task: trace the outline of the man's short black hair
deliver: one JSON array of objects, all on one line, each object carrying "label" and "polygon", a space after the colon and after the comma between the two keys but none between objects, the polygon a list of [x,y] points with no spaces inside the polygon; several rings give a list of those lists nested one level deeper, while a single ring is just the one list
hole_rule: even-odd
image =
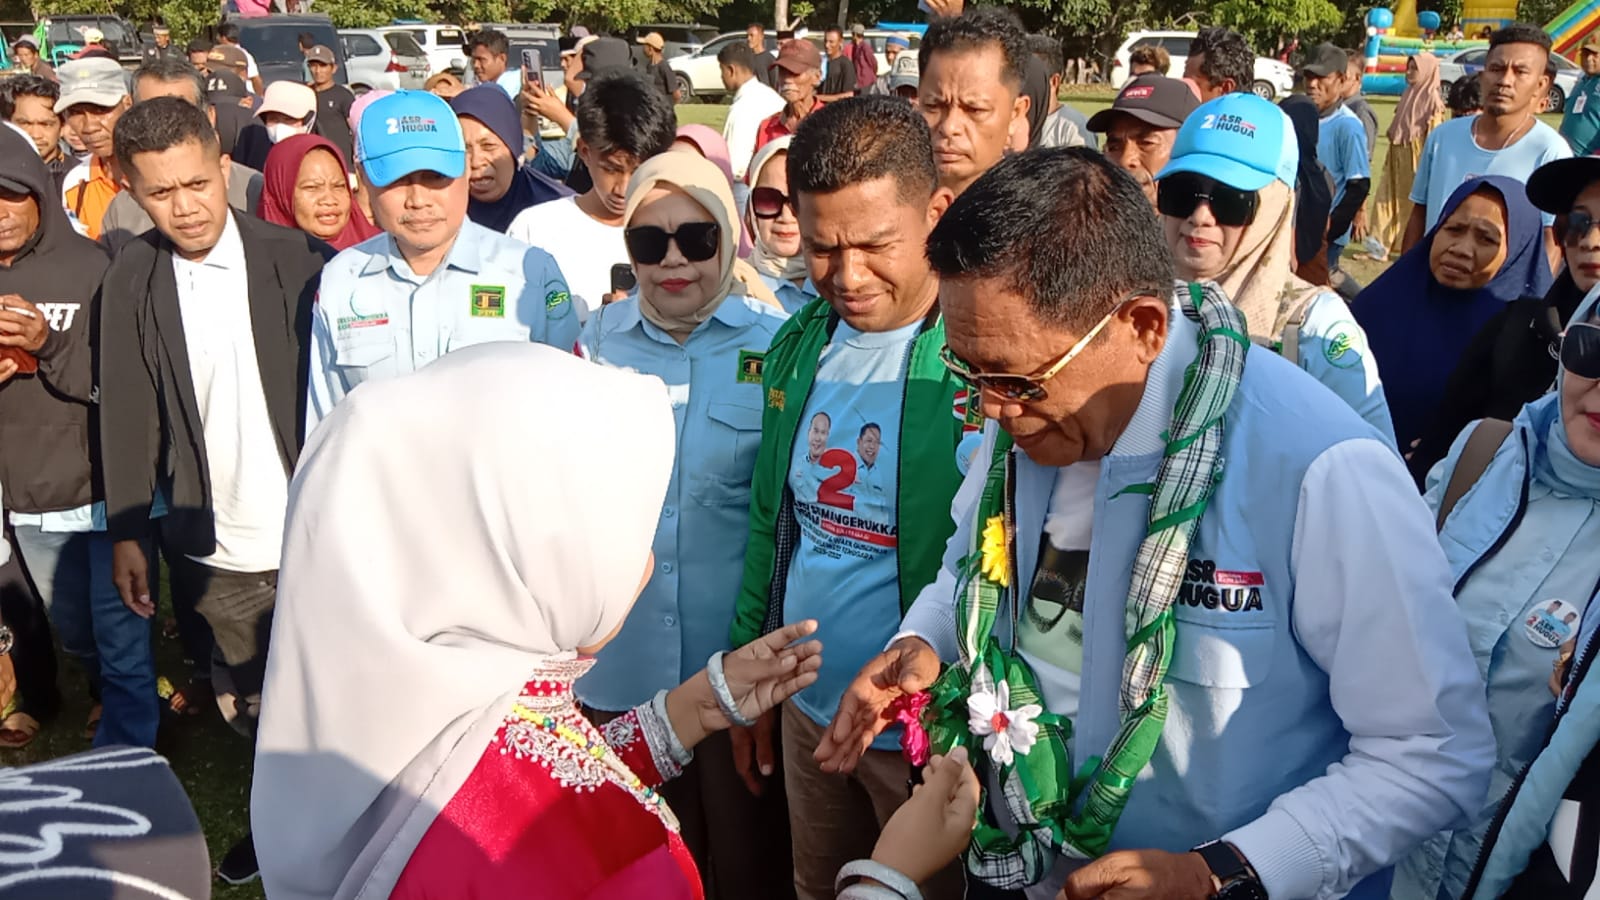
[{"label": "man's short black hair", "polygon": [[297,39],[299,47],[303,50],[308,50],[316,46],[316,38],[309,32],[299,32]]},{"label": "man's short black hair", "polygon": [[212,42],[204,38],[197,37],[189,42],[186,47],[186,52],[191,54],[196,52],[207,53],[216,46]]},{"label": "man's short black hair", "polygon": [[479,46],[487,48],[492,55],[507,56],[509,49],[509,43],[505,33],[495,29],[481,29],[473,34],[469,39],[467,45],[468,55]]},{"label": "man's short black hair", "polygon": [[1065,76],[1065,58],[1063,48],[1060,40],[1052,36],[1039,34],[1031,34],[1028,38],[1030,52],[1045,64],[1048,74],[1052,76]]},{"label": "man's short black hair", "polygon": [[1551,36],[1543,28],[1533,25],[1519,22],[1504,27],[1492,33],[1489,38],[1489,46],[1490,50],[1503,45],[1514,44],[1535,44],[1549,54],[1552,48]]},{"label": "man's short black hair", "polygon": [[926,203],[937,187],[938,178],[928,126],[921,113],[901,98],[875,95],[848,99],[824,106],[803,120],[792,139],[786,166],[791,195],[832,193],[853,185],[888,177],[896,178],[898,198],[904,203]]},{"label": "man's short black hair", "polygon": [[837,25],[826,27],[824,34],[826,35],[831,34],[838,34],[842,39],[844,32],[842,28]]},{"label": "man's short black hair", "polygon": [[754,74],[756,65],[755,53],[746,42],[735,42],[728,43],[720,49],[717,55],[718,64],[743,69]]},{"label": "man's short black hair", "polygon": [[1477,112],[1482,109],[1481,88],[1477,78],[1460,78],[1451,85],[1448,104],[1454,116],[1461,116]]},{"label": "man's short black hair", "polygon": [[191,103],[166,95],[131,106],[117,121],[113,136],[114,157],[122,172],[131,176],[136,172],[131,161],[136,154],[151,152],[162,152],[192,141],[199,143],[208,153],[220,153],[219,138],[206,113]]},{"label": "man's short black hair", "polygon": [[939,19],[929,26],[920,44],[918,55],[919,69],[926,75],[933,55],[943,52],[968,52],[996,45],[1003,55],[1002,78],[1013,90],[1020,92],[1025,82],[1030,48],[1027,34],[1014,14],[1000,7],[974,7],[968,9],[959,17]]},{"label": "man's short black hair", "polygon": [[869,422],[862,426],[858,434],[858,439],[865,436],[870,431],[877,431],[881,436],[882,430],[880,425],[873,422]]},{"label": "man's short black hair", "polygon": [[746,26],[746,31],[753,28],[761,31],[764,33],[766,29],[763,23],[759,22],[753,22]]},{"label": "man's short black hair", "polygon": [[134,72],[132,85],[136,94],[139,80],[147,78],[166,83],[187,82],[193,87],[195,98],[193,102],[204,110],[209,104],[206,78],[186,59],[179,59],[167,57],[159,57],[142,63]]},{"label": "man's short black hair", "polygon": [[0,119],[9,120],[15,116],[17,98],[25,96],[37,97],[46,100],[53,112],[55,103],[60,98],[60,90],[57,82],[31,74],[22,74],[0,79]]},{"label": "man's short black hair", "polygon": [[237,23],[233,22],[225,22],[218,26],[217,31],[218,38],[232,43],[238,43],[240,34],[240,29]]},{"label": "man's short black hair", "polygon": [[618,152],[626,153],[640,163],[669,149],[676,136],[676,119],[674,106],[664,94],[642,76],[630,71],[620,70],[605,73],[591,80],[580,97],[576,112],[578,136],[589,149],[603,157]]},{"label": "man's short black hair", "polygon": [[1189,56],[1203,55],[1200,66],[1201,73],[1214,85],[1220,85],[1225,79],[1233,79],[1235,91],[1249,91],[1254,80],[1255,54],[1241,34],[1221,26],[1211,26],[1200,30],[1191,43]]},{"label": "man's short black hair", "polygon": [[1006,158],[974,182],[949,208],[928,238],[927,257],[942,278],[997,278],[1025,297],[1039,319],[1082,333],[1108,314],[1132,292],[1146,292],[1165,298],[1172,291],[1173,261],[1160,226],[1146,196],[1131,176],[1097,152],[1083,148],[1034,149]]}]

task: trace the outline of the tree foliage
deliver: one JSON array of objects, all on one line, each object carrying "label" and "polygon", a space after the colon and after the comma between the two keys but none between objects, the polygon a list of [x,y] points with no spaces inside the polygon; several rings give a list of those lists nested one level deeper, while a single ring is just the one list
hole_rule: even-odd
[{"label": "tree foliage", "polygon": [[1344,21],[1346,13],[1329,0],[1223,0],[1213,11],[1213,23],[1235,29],[1244,35],[1258,53],[1270,53],[1283,35],[1327,34],[1337,30]]}]

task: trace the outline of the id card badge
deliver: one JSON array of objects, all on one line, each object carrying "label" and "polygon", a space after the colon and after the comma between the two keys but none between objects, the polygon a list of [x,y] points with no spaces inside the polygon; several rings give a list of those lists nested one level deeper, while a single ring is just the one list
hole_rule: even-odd
[{"label": "id card badge", "polygon": [[1573,111],[1576,115],[1583,113],[1586,107],[1588,96],[1588,92],[1583,92],[1576,96],[1574,103]]}]

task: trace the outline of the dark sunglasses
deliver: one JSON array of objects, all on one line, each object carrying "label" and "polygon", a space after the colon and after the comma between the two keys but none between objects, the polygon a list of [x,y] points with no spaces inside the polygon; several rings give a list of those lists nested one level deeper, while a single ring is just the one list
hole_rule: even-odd
[{"label": "dark sunglasses", "polygon": [[1574,210],[1568,213],[1566,217],[1566,229],[1564,233],[1564,242],[1568,245],[1578,245],[1591,229],[1600,223],[1586,212]]},{"label": "dark sunglasses", "polygon": [[718,254],[720,239],[720,226],[713,222],[696,222],[681,224],[674,233],[655,226],[640,226],[624,230],[625,247],[636,264],[653,265],[660,264],[667,254],[670,243],[675,241],[683,258],[691,262],[701,262],[712,258]]},{"label": "dark sunglasses", "polygon": [[753,189],[750,194],[749,200],[751,211],[756,218],[765,219],[775,219],[781,216],[784,207],[788,206],[791,210],[795,209],[792,198],[775,188],[767,187],[759,187]]},{"label": "dark sunglasses", "polygon": [[1239,227],[1251,225],[1259,208],[1259,192],[1240,190],[1221,183],[1210,177],[1185,171],[1162,179],[1158,183],[1157,208],[1164,215],[1184,220],[1192,215],[1202,201],[1209,203],[1213,216],[1219,225]]},{"label": "dark sunglasses", "polygon": [[1600,379],[1600,324],[1588,323],[1573,323],[1568,325],[1561,342],[1559,357],[1562,368],[1574,375],[1586,379]]}]

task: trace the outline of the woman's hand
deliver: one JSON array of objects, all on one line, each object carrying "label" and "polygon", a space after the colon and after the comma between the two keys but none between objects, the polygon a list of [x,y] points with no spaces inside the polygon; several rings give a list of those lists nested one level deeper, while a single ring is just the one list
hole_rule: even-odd
[{"label": "woman's hand", "polygon": [[[729,692],[739,713],[753,721],[816,681],[821,662],[821,642],[814,640],[800,641],[816,631],[816,620],[805,620],[782,628],[724,655],[723,671]],[[727,729],[732,725],[719,704],[706,671],[701,671],[667,695],[667,707],[672,726],[685,747],[692,747],[710,733]]]},{"label": "woman's hand", "polygon": [[882,831],[872,854],[872,860],[892,868],[920,884],[926,881],[959,856],[968,845],[975,823],[980,794],[979,780],[969,763],[966,749],[958,746],[947,756],[933,756],[923,772],[923,783],[915,788],[911,798],[897,810]]}]

